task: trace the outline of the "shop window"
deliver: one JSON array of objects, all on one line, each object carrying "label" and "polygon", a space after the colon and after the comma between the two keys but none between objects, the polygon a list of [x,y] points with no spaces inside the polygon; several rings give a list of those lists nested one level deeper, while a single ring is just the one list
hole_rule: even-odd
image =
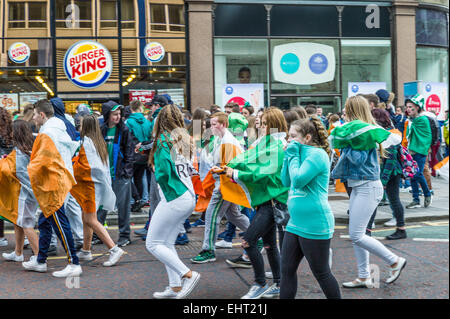
[{"label": "shop window", "polygon": [[387,90],[391,92],[392,86],[391,49],[391,45],[390,40],[351,40],[347,39],[341,41],[342,69],[342,83],[343,103],[348,96],[348,82],[385,82]]},{"label": "shop window", "polygon": [[176,5],[156,4],[150,3],[150,25],[152,31],[176,31],[181,32],[185,31],[184,10],[184,5]]},{"label": "shop window", "polygon": [[218,4],[215,10],[214,32],[216,36],[267,36],[267,13],[263,5],[240,5]]},{"label": "shop window", "polygon": [[338,32],[339,28],[338,23],[338,12],[335,6],[293,6],[279,5],[273,7],[271,11],[271,36],[339,36]]},{"label": "shop window", "polygon": [[171,52],[172,65],[186,65],[186,53],[182,52],[178,53],[179,52],[173,52],[172,54]]},{"label": "shop window", "polygon": [[448,49],[444,48],[422,47],[417,47],[416,51],[417,65],[417,79],[419,80],[431,82],[443,82],[448,83],[448,69],[449,65],[448,60]]},{"label": "shop window", "polygon": [[103,0],[100,2],[101,18],[100,24],[101,28],[112,28],[117,27],[117,15],[116,4],[116,0]]},{"label": "shop window", "polygon": [[25,28],[25,2],[10,2],[9,5],[9,27],[12,28]]},{"label": "shop window", "polygon": [[342,29],[343,37],[390,37],[390,24],[389,17],[390,15],[388,7],[372,6],[366,6],[362,7],[356,6],[346,6],[343,11],[342,16]]},{"label": "shop window", "polygon": [[8,26],[11,28],[45,28],[47,25],[47,6],[46,2],[9,2],[8,11],[9,9],[8,19]]},{"label": "shop window", "polygon": [[56,0],[55,9],[55,24],[57,28],[92,28],[92,5],[91,0]]},{"label": "shop window", "polygon": [[229,84],[254,84],[255,88],[259,84],[263,84],[263,92],[258,92],[254,96],[254,100],[250,103],[256,103],[255,108],[262,105],[267,105],[268,98],[267,93],[268,75],[267,71],[268,51],[268,41],[264,39],[215,39],[214,43],[215,87],[215,103],[218,105],[224,105],[229,100],[225,92],[226,88]]},{"label": "shop window", "polygon": [[431,45],[448,46],[448,25],[446,13],[434,10],[424,9],[418,9],[416,13],[416,44]]},{"label": "shop window", "polygon": [[30,49],[30,54],[28,58],[25,62],[20,63],[16,63],[12,61],[7,53],[7,59],[2,60],[0,67],[5,67],[5,66],[22,68],[20,67],[48,67],[52,65],[52,41],[49,39],[18,39],[5,39],[5,46],[7,51],[14,43],[21,42],[26,44]]},{"label": "shop window", "polygon": [[125,29],[131,29],[135,28],[135,24],[134,5],[134,0],[122,0],[120,1],[121,5],[121,18],[122,28]]}]

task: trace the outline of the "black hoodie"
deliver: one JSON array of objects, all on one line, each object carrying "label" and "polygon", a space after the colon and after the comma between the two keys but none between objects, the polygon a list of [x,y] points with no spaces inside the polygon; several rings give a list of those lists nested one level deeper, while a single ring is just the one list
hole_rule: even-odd
[{"label": "black hoodie", "polygon": [[[136,143],[127,126],[123,123],[122,116],[120,121],[117,125],[117,130],[114,139],[114,144],[118,144],[119,148],[117,154],[115,154],[116,159],[115,172],[115,177],[122,178],[133,178],[133,171],[134,151]],[[104,123],[101,128],[102,133],[103,137],[106,137],[108,128],[108,124],[109,118],[112,108],[119,104],[113,101],[109,101],[102,104],[102,112],[104,119]],[[119,142],[119,137],[120,139],[120,145]]]}]

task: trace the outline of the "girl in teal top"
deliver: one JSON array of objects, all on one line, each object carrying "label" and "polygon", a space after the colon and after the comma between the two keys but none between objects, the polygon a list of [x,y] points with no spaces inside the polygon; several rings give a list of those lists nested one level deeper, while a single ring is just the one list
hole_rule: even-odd
[{"label": "girl in teal top", "polygon": [[330,243],[334,230],[334,217],[328,204],[329,162],[329,155],[331,151],[328,143],[326,130],[318,117],[314,116],[308,119],[298,120],[292,123],[289,132],[289,144],[286,149],[282,171],[282,181],[285,187],[290,187],[288,203],[290,218],[284,238],[282,247],[280,299],[294,299],[297,291],[297,270],[302,258],[306,258],[315,277],[318,281],[326,297],[332,299],[341,299],[339,286],[330,269],[329,262]]}]

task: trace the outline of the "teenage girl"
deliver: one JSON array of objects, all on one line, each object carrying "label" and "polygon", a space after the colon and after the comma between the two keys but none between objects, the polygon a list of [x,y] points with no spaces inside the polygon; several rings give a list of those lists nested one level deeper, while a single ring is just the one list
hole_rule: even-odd
[{"label": "teenage girl", "polygon": [[169,286],[162,292],[154,292],[153,297],[159,299],[181,299],[190,294],[200,279],[200,274],[189,269],[180,259],[175,248],[175,242],[185,220],[192,212],[195,206],[195,194],[191,176],[194,171],[191,159],[194,150],[191,138],[184,128],[183,115],[177,106],[167,105],[161,110],[156,119],[154,130],[155,141],[149,156],[149,163],[154,170],[156,182],[161,199],[152,216],[149,227],[146,242],[146,249],[166,266],[169,279]]},{"label": "teenage girl", "polygon": [[326,297],[339,300],[341,296],[338,283],[330,270],[329,263],[330,242],[334,231],[334,218],[328,202],[328,188],[330,169],[329,156],[331,152],[326,131],[318,117],[312,116],[311,118],[294,121],[291,125],[289,132],[289,145],[286,149],[282,172],[282,179],[284,186],[290,187],[288,205],[290,216],[284,237],[281,255],[281,276],[280,299],[294,299],[297,292],[297,270],[301,261],[305,256],[316,279],[319,283]]}]

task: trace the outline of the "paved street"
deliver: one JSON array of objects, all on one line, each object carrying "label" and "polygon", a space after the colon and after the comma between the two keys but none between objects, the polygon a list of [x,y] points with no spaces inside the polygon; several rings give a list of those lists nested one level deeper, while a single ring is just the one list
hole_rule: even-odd
[{"label": "paved street", "polygon": [[[67,262],[59,245],[59,256],[48,258],[48,272],[44,274],[24,271],[20,263],[7,262],[0,258],[0,298],[64,298],[85,299],[108,298],[145,299],[152,298],[153,291],[162,291],[167,284],[167,276],[164,266],[146,251],[144,243],[139,237],[133,235],[131,245],[124,248],[127,253],[116,267],[106,268],[101,265],[107,258],[107,249],[102,244],[93,247],[94,260],[82,263],[83,273],[79,282],[79,288],[67,288],[65,279],[52,278],[51,272],[62,269]],[[406,258],[408,262],[406,269],[398,281],[391,285],[387,285],[382,282],[388,275],[388,269],[378,257],[371,257],[371,263],[379,267],[381,281],[379,289],[341,290],[344,299],[444,299],[449,298],[449,262],[448,185],[445,181],[433,179],[436,195],[431,208],[425,209],[406,210],[408,239],[394,241],[382,240],[395,253]],[[184,246],[176,246],[180,256],[189,267],[201,273],[201,281],[189,298],[202,299],[238,299],[247,292],[254,276],[251,269],[230,269],[224,260],[240,255],[239,240],[235,238],[233,249],[222,249],[217,251],[217,262],[200,265],[192,265],[188,260],[200,251],[204,228],[197,228],[189,235],[190,243]],[[339,283],[356,278],[356,263],[345,220],[347,199],[341,199],[330,201],[337,219],[336,230],[332,243],[333,253],[333,272]],[[316,299],[325,298],[310,271],[307,262],[303,261],[299,269],[299,282],[297,298]],[[377,219],[377,225],[373,233],[374,237],[383,238],[395,229],[383,227],[383,222],[391,218],[388,207],[380,207]],[[6,233],[10,246],[0,248],[0,253],[13,251],[14,235],[10,228]],[[109,230],[113,238],[117,240],[117,226],[112,225],[116,218],[113,214],[109,220]],[[134,218],[133,230],[144,226],[136,221],[145,220],[145,214],[141,214],[139,218]],[[410,199],[410,194],[402,194],[402,200],[405,205]],[[27,249],[25,253],[27,261],[32,251]],[[330,199],[334,196],[346,196],[330,193]],[[420,221],[407,221],[412,218]],[[76,286],[75,281],[68,285]]]}]

